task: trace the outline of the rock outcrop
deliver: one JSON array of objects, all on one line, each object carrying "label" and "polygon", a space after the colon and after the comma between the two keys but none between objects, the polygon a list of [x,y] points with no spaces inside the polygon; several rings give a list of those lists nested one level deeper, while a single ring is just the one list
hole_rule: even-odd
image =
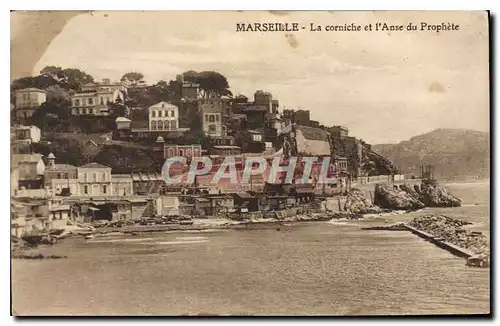
[{"label": "rock outcrop", "polygon": [[450,193],[445,189],[436,183],[423,183],[422,186],[405,184],[390,186],[392,185],[376,185],[375,188],[374,204],[382,208],[386,208],[398,210],[413,210],[428,207],[458,207],[462,205],[460,199]]},{"label": "rock outcrop", "polygon": [[420,199],[426,206],[431,207],[457,207],[461,206],[461,200],[456,197],[450,193],[445,189],[437,184],[423,183],[420,189]]},{"label": "rock outcrop", "polygon": [[344,211],[355,214],[359,214],[378,213],[382,210],[378,207],[373,205],[370,200],[366,196],[364,192],[356,188],[354,188],[349,191],[346,201],[344,205]]},{"label": "rock outcrop", "polygon": [[411,194],[395,186],[384,184],[376,184],[374,194],[374,204],[379,207],[388,209],[397,210],[415,210],[420,209],[425,207],[424,203],[423,203]]}]

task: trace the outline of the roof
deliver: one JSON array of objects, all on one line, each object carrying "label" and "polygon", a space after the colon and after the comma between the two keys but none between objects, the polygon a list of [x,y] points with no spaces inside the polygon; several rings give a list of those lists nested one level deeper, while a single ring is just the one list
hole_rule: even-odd
[{"label": "roof", "polygon": [[15,92],[19,93],[20,92],[36,92],[45,93],[47,92],[43,90],[38,88],[30,87],[32,88],[27,88],[16,90]]},{"label": "roof", "polygon": [[263,131],[257,130],[247,130],[249,133],[254,134],[263,134]]},{"label": "roof", "polygon": [[115,121],[118,122],[130,122],[131,120],[127,118],[123,117],[117,117]]},{"label": "roof", "polygon": [[161,101],[148,107],[148,109],[154,109],[159,107],[160,106],[164,105],[166,107],[164,108],[168,108],[172,109],[173,108],[178,109],[178,107],[172,104],[165,101]]},{"label": "roof", "polygon": [[56,206],[52,206],[50,209],[50,211],[65,211],[70,210],[70,205],[58,205]]},{"label": "roof", "polygon": [[328,137],[329,133],[327,131],[317,128],[309,127],[307,126],[297,125],[297,130],[300,130],[306,139],[315,140],[328,141]]},{"label": "roof", "polygon": [[46,171],[60,170],[76,169],[76,166],[71,165],[67,164],[54,164],[54,166],[50,166],[50,165],[46,167]]},{"label": "roof", "polygon": [[224,145],[219,145],[217,146],[213,146],[213,148],[218,149],[242,149],[238,146]]},{"label": "roof", "polygon": [[97,163],[93,162],[92,162],[90,163],[89,163],[79,167],[80,168],[105,168],[110,169],[110,167]]},{"label": "roof", "polygon": [[34,154],[13,154],[12,157],[12,165],[17,165],[20,163],[37,163],[42,159],[43,155],[41,154],[36,153]]},{"label": "roof", "polygon": [[131,175],[127,174],[111,174],[111,179],[114,180],[123,179],[127,179],[132,180],[132,179]]},{"label": "roof", "polygon": [[39,129],[37,126],[33,125],[26,126],[24,125],[19,125],[14,127],[15,130],[29,130],[34,128]]},{"label": "roof", "polygon": [[246,192],[239,192],[234,194],[235,195],[241,198],[245,199],[249,199],[256,198],[250,194]]},{"label": "roof", "polygon": [[252,105],[244,108],[244,111],[268,111],[268,108],[266,106],[260,105]]},{"label": "roof", "polygon": [[129,202],[134,203],[146,203],[149,201],[146,199],[138,198],[135,198],[131,199],[127,199]]},{"label": "roof", "polygon": [[130,125],[131,129],[139,129],[144,128],[149,129],[149,121],[147,120],[132,120]]}]

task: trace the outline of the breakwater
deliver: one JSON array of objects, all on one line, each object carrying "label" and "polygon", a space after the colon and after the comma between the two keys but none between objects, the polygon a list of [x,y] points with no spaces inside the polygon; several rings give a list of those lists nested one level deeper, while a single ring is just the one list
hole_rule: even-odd
[{"label": "breakwater", "polygon": [[490,261],[490,254],[489,243],[486,237],[480,232],[476,232],[465,229],[464,226],[471,224],[471,223],[443,215],[426,215],[421,217],[417,217],[407,223],[401,223],[394,225],[365,228],[371,230],[378,230],[397,231],[406,230],[422,238],[439,247],[444,249],[457,256],[467,259],[467,265],[478,267],[489,267]]}]

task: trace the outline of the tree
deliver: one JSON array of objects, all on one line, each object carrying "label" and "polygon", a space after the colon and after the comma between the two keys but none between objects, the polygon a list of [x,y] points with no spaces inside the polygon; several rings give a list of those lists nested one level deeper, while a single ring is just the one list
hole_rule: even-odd
[{"label": "tree", "polygon": [[61,67],[55,66],[47,66],[40,71],[40,75],[46,76],[50,76],[51,77],[59,83],[63,82],[67,82],[67,77],[64,72],[64,71]]},{"label": "tree", "polygon": [[183,72],[184,80],[199,84],[200,94],[203,98],[219,98],[223,96],[232,96],[226,77],[219,73],[214,71],[206,71],[198,72],[190,70],[184,73]]},{"label": "tree", "polygon": [[133,84],[141,83],[145,82],[143,80],[144,77],[142,73],[136,72],[128,72],[122,76],[120,80],[123,82],[127,82]]},{"label": "tree", "polygon": [[81,89],[81,86],[87,84],[92,83],[94,82],[94,78],[90,75],[83,71],[78,69],[68,68],[63,70],[64,75],[66,78],[66,84],[68,89],[78,90]]}]

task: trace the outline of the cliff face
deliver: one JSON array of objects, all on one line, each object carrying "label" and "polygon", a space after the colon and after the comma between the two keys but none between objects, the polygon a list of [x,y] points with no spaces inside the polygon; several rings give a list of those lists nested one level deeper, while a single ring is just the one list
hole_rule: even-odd
[{"label": "cliff face", "polygon": [[482,179],[489,178],[490,174],[490,145],[489,140],[490,136],[488,132],[484,132],[461,129],[438,129],[429,133],[413,137],[409,140],[394,144],[373,145],[373,149],[377,152],[393,161],[402,169],[405,174],[419,176],[419,165],[430,165],[434,166],[434,176],[438,179],[454,180],[474,178],[475,179]]},{"label": "cliff face", "polygon": [[397,174],[399,171],[395,164],[389,159],[379,154],[372,150],[371,145],[367,144],[360,140],[353,137],[347,137],[343,138],[333,137],[324,129],[305,126],[295,125],[290,131],[279,136],[279,142],[282,146],[285,155],[293,156],[297,155],[310,156],[336,155],[347,158],[348,166],[348,170],[356,177],[359,172],[364,175],[380,175]]}]

